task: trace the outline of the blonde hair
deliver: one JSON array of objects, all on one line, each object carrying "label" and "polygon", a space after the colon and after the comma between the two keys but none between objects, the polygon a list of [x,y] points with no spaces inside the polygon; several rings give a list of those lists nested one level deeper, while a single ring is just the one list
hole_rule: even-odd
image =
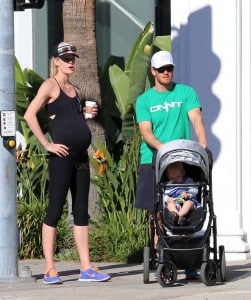
[{"label": "blonde hair", "polygon": [[183,163],[178,161],[179,162],[175,162],[169,165],[166,169],[166,173],[167,175],[172,171],[175,169],[175,170],[177,169],[184,172],[185,171]]},{"label": "blonde hair", "polygon": [[50,77],[52,77],[56,75],[58,71],[58,67],[56,65],[55,60],[56,62],[56,57],[53,56],[50,60]]}]

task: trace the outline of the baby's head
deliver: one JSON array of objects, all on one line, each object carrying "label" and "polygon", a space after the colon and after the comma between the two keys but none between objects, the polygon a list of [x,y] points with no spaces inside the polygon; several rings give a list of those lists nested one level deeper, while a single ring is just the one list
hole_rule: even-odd
[{"label": "baby's head", "polygon": [[182,162],[175,162],[168,166],[166,170],[166,175],[169,181],[171,181],[175,183],[181,183],[184,177],[185,173],[185,171],[184,166]]}]

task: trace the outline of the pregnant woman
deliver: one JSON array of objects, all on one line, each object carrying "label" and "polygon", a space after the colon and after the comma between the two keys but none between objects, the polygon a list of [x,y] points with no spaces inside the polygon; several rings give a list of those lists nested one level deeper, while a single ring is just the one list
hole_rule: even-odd
[{"label": "pregnant woman", "polygon": [[[49,284],[62,283],[59,275],[55,267],[53,258],[56,240],[56,230],[58,222],[62,214],[68,191],[70,189],[72,197],[72,211],[74,220],[73,233],[80,260],[80,274],[79,281],[106,281],[110,279],[110,275],[102,273],[91,264],[89,256],[89,229],[88,200],[90,181],[90,170],[87,150],[91,142],[91,133],[85,119],[83,100],[80,97],[80,90],[69,81],[70,75],[75,72],[75,59],[78,57],[75,46],[61,41],[55,48],[52,56],[50,65],[51,77],[43,82],[35,97],[31,102],[24,116],[24,118],[32,131],[40,142],[49,153],[49,160],[48,164],[49,172],[49,202],[45,218],[42,229],[42,237],[43,251],[45,259],[45,268],[44,283]],[[38,121],[37,114],[42,107],[45,107],[49,123],[49,128],[51,140],[43,133]],[[92,113],[95,117],[97,113],[97,106],[92,108]]]}]

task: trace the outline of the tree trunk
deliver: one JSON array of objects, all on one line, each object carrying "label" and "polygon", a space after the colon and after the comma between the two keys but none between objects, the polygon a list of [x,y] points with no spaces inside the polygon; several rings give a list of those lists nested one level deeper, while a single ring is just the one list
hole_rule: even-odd
[{"label": "tree trunk", "polygon": [[[68,42],[76,46],[77,52],[80,57],[76,62],[76,71],[72,78],[72,82],[78,85],[83,95],[84,99],[91,99],[95,101],[101,106],[101,101],[98,71],[95,26],[95,8],[96,0],[64,0],[63,7],[63,17],[64,37],[64,41]],[[97,118],[97,120],[88,120],[88,124],[93,134],[93,143],[95,143],[95,137],[98,137],[104,140],[104,130]],[[97,194],[92,184],[91,183],[90,196],[90,216],[96,214]],[[91,170],[91,175],[92,177],[93,170]]]}]

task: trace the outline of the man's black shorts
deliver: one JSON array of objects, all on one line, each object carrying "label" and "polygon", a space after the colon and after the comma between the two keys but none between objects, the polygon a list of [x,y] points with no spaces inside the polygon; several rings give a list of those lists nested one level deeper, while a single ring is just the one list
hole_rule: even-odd
[{"label": "man's black shorts", "polygon": [[152,211],[154,207],[154,191],[155,189],[154,184],[155,180],[154,179],[155,174],[153,173],[155,172],[152,164],[143,164],[139,166],[138,171],[138,177],[136,190],[136,194],[135,207],[139,209],[146,209],[150,211]]}]

